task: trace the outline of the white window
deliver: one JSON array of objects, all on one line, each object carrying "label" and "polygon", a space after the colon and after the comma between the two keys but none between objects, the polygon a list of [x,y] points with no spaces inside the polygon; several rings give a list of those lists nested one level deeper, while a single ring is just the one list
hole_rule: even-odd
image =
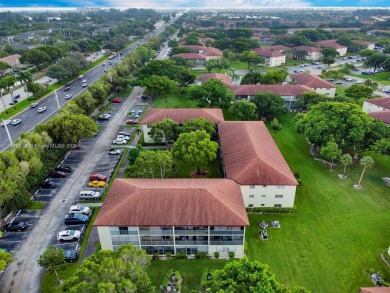
[{"label": "white window", "polygon": [[250,194],[249,197],[250,198],[254,198],[254,194]]},{"label": "white window", "polygon": [[283,198],[283,195],[275,195],[275,198]]},{"label": "white window", "polygon": [[262,197],[266,197],[267,196],[263,194]]},{"label": "white window", "polygon": [[250,189],[254,189],[256,187],[254,185],[250,185],[249,187]]},{"label": "white window", "polygon": [[152,125],[147,125],[147,128],[152,128]]},{"label": "white window", "polygon": [[253,207],[253,204],[249,204],[248,207],[251,208]]}]

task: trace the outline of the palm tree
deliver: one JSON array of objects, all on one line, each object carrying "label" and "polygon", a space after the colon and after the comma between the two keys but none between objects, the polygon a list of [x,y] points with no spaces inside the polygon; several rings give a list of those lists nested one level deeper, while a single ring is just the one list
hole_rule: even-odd
[{"label": "palm tree", "polygon": [[27,93],[27,97],[29,97],[28,91],[27,88],[27,83],[31,82],[32,80],[32,76],[30,72],[30,71],[27,70],[25,71],[20,72],[18,76],[17,77],[18,81],[20,81],[23,86],[24,84],[25,92]]},{"label": "palm tree", "polygon": [[345,172],[346,174],[346,169],[347,165],[351,165],[353,161],[351,155],[349,154],[343,154],[340,159],[340,163],[344,166],[344,170],[342,176],[344,178],[346,177]]},{"label": "palm tree", "polygon": [[360,183],[361,183],[362,178],[366,169],[372,168],[374,166],[374,162],[373,158],[369,156],[366,156],[361,159],[360,164],[364,166],[363,170],[358,183],[357,186],[360,187],[361,187]]},{"label": "palm tree", "polygon": [[3,103],[4,109],[6,114],[8,114],[8,111],[4,102],[3,93],[7,88],[8,87],[6,82],[4,80],[0,80],[0,96]]}]

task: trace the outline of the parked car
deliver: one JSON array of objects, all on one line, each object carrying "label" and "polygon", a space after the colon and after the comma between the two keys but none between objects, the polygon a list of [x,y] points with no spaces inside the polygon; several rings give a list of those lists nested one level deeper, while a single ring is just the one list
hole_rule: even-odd
[{"label": "parked car", "polygon": [[90,180],[105,181],[107,180],[107,176],[101,174],[95,173],[90,175]]},{"label": "parked car", "polygon": [[11,98],[16,99],[20,98],[20,94],[17,94],[15,95]]},{"label": "parked car", "polygon": [[109,113],[104,113],[100,116],[104,116],[110,118],[111,118],[111,114]]},{"label": "parked car", "polygon": [[46,111],[47,109],[47,107],[43,106],[45,107],[39,107],[38,109],[38,113],[41,113]]},{"label": "parked car", "polygon": [[82,87],[87,87],[88,85],[86,82],[84,83],[82,83]]},{"label": "parked car", "polygon": [[64,90],[64,92],[66,92],[70,90],[70,87],[65,87]]},{"label": "parked car", "polygon": [[101,193],[96,191],[88,190],[86,191],[81,191],[79,197],[82,200],[97,200],[101,199]]},{"label": "parked car", "polygon": [[67,94],[66,96],[65,94],[65,99],[71,99],[72,97],[72,95],[71,94]]},{"label": "parked car", "polygon": [[122,100],[118,98],[116,98],[112,100],[112,103],[122,103]]},{"label": "parked car", "polygon": [[89,217],[85,215],[79,214],[69,214],[65,216],[64,220],[64,224],[69,225],[73,225],[84,224],[88,223],[89,219]]},{"label": "parked car", "polygon": [[91,180],[88,184],[89,187],[98,188],[104,188],[106,184],[107,183],[103,181],[93,180],[92,182]]},{"label": "parked car", "polygon": [[30,103],[30,108],[34,108],[38,106],[38,104],[39,103],[35,102],[31,104]]},{"label": "parked car", "polygon": [[58,171],[66,173],[71,173],[72,170],[71,167],[59,165],[59,167],[58,165],[55,169],[55,171]]},{"label": "parked car", "polygon": [[18,101],[15,99],[10,102],[9,101],[9,105],[15,105]]},{"label": "parked car", "polygon": [[11,120],[4,120],[1,124],[1,126],[5,127],[5,126],[10,124],[11,122]]},{"label": "parked car", "polygon": [[130,137],[128,136],[122,135],[118,135],[117,138],[117,140],[124,140],[129,141],[130,139]]},{"label": "parked car", "polygon": [[53,178],[65,178],[67,174],[64,172],[56,171],[54,171],[50,173],[50,177]]},{"label": "parked car", "polygon": [[131,120],[127,120],[126,123],[127,124],[138,124],[138,121],[130,119]]},{"label": "parked car", "polygon": [[3,226],[3,231],[23,231],[27,229],[28,225],[26,222],[14,222],[7,224]]},{"label": "parked car", "polygon": [[113,140],[113,144],[122,145],[127,144],[127,140],[123,139],[115,139],[117,140]]},{"label": "parked car", "polygon": [[108,153],[110,155],[120,155],[122,152],[123,151],[119,149],[115,149],[113,148],[109,150]]},{"label": "parked car", "polygon": [[57,235],[57,240],[62,242],[65,241],[76,241],[80,240],[81,236],[81,231],[77,230],[63,230],[65,231],[60,231]]},{"label": "parked car", "polygon": [[69,263],[73,263],[77,261],[78,259],[78,254],[76,249],[64,249],[65,261]]},{"label": "parked car", "polygon": [[72,84],[72,82],[68,82],[64,85],[67,87],[71,86]]},{"label": "parked car", "polygon": [[56,188],[56,183],[52,181],[48,180],[47,180],[41,184],[40,187],[43,189],[52,189]]},{"label": "parked car", "polygon": [[117,133],[119,134],[117,135],[130,136],[131,136],[131,133],[122,131]]},{"label": "parked car", "polygon": [[141,99],[145,101],[146,99],[147,101],[148,97],[147,95],[143,95],[142,94]]},{"label": "parked car", "polygon": [[11,125],[17,125],[21,123],[21,119],[14,119],[11,121]]},{"label": "parked car", "polygon": [[87,79],[83,79],[82,82],[83,83],[87,83]]},{"label": "parked car", "polygon": [[108,121],[110,118],[104,115],[100,115],[97,120],[102,121]]},{"label": "parked car", "polygon": [[89,216],[92,212],[92,211],[89,207],[81,205],[74,205],[69,208],[69,213],[80,214],[86,215]]}]

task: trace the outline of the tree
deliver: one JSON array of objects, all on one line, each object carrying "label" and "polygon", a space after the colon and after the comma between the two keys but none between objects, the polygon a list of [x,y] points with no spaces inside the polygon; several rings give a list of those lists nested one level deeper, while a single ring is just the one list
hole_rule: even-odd
[{"label": "tree", "polygon": [[90,91],[88,90],[79,94],[74,100],[79,107],[87,114],[91,114],[94,109],[96,108],[97,102],[92,96]]},{"label": "tree", "polygon": [[275,280],[275,276],[269,272],[268,266],[256,261],[249,261],[247,257],[227,263],[223,269],[213,271],[212,278],[202,283],[203,287],[206,288],[206,292],[214,293],[227,292],[225,293],[246,292],[284,292],[288,293],[295,292],[302,292],[300,293],[309,292],[302,288],[295,287],[291,290],[288,290],[286,286],[276,281]]},{"label": "tree", "polygon": [[28,71],[21,71],[17,76],[17,80],[21,82],[22,85],[24,85],[25,90],[27,93],[28,96],[28,92],[27,87],[26,85],[32,81],[32,76],[30,72]]},{"label": "tree", "polygon": [[304,110],[310,110],[311,106],[312,106],[324,101],[329,100],[329,97],[325,95],[321,94],[318,93],[313,91],[314,92],[305,92],[301,94],[298,98],[296,102],[297,106]]},{"label": "tree", "polygon": [[286,112],[286,108],[284,106],[284,100],[278,95],[272,92],[264,92],[256,95],[252,98],[251,102],[255,104],[257,109],[257,113],[259,117],[264,117],[268,119],[271,119],[280,114],[282,114]]},{"label": "tree", "polygon": [[288,76],[288,72],[287,71],[283,69],[278,69],[280,70],[275,70],[269,71],[261,77],[261,83],[264,84],[281,84],[285,81],[287,76]]},{"label": "tree", "polygon": [[84,260],[81,265],[77,270],[74,276],[66,280],[61,288],[62,292],[117,292],[121,293],[130,292],[147,292],[154,293],[156,289],[152,286],[151,281],[145,270],[150,264],[151,258],[143,249],[137,250],[132,244],[122,244],[117,251],[105,250],[99,250],[94,254]]},{"label": "tree", "polygon": [[4,75],[6,70],[12,68],[8,63],[1,61],[0,62],[0,71],[1,75]]},{"label": "tree", "polygon": [[262,76],[261,73],[253,71],[251,72],[247,72],[249,73],[245,74],[241,80],[240,84],[242,85],[247,84],[256,84],[261,83]]},{"label": "tree", "polygon": [[143,81],[142,85],[147,88],[148,92],[161,95],[164,98],[166,107],[167,108],[168,99],[168,95],[174,93],[178,92],[178,88],[179,86],[178,82],[169,79],[168,77],[164,76],[153,75]]},{"label": "tree", "polygon": [[375,142],[376,143],[371,146],[372,151],[386,156],[390,156],[390,141],[389,137],[386,138],[382,138]]},{"label": "tree", "polygon": [[234,98],[234,94],[230,91],[228,87],[223,84],[220,80],[212,78],[206,82],[199,86],[194,86],[188,90],[188,95],[190,99],[194,99],[199,101],[199,107],[208,107],[212,108],[217,107],[226,108],[230,106],[231,102]]},{"label": "tree", "polygon": [[132,166],[129,167],[126,171],[126,175],[131,178],[167,178],[171,177],[173,168],[173,163],[172,154],[167,150],[159,150],[155,151],[149,150],[143,150],[139,155]]},{"label": "tree", "polygon": [[322,52],[323,57],[327,57],[334,58],[338,57],[339,55],[338,51],[335,48],[327,47],[323,49]]},{"label": "tree", "polygon": [[329,66],[337,61],[335,59],[334,57],[327,57],[323,56],[322,58],[322,62],[327,65]]},{"label": "tree", "polygon": [[346,176],[346,168],[347,166],[352,164],[353,162],[352,158],[350,154],[343,154],[340,158],[340,162],[344,167],[343,173],[342,176],[343,177],[345,178]]},{"label": "tree", "polygon": [[60,283],[60,280],[58,274],[58,270],[60,270],[65,264],[65,257],[64,250],[61,248],[56,247],[52,245],[51,245],[47,247],[47,248],[37,261],[38,265],[45,269],[45,270],[50,272],[54,272],[57,278],[57,282]]},{"label": "tree", "polygon": [[245,62],[247,63],[248,69],[252,66],[264,62],[264,59],[254,52],[252,51],[244,51],[240,56],[240,61]]},{"label": "tree", "polygon": [[206,131],[202,130],[198,130],[188,133],[182,133],[174,144],[171,150],[173,157],[177,160],[183,161],[196,167],[197,174],[200,174],[200,168],[206,165],[215,159],[217,155],[218,143],[210,140],[210,135]]},{"label": "tree", "polygon": [[333,141],[329,141],[325,146],[321,147],[320,152],[321,156],[325,158],[326,160],[330,160],[329,170],[333,170],[333,162],[340,156],[342,152],[341,151],[338,147],[337,143],[336,143]]},{"label": "tree", "polygon": [[[11,263],[13,260],[13,256],[12,254],[1,249],[0,250],[0,271],[4,271],[8,263]],[[0,236],[1,238],[1,234]]]},{"label": "tree", "polygon": [[352,84],[349,88],[345,89],[345,95],[352,98],[356,101],[357,101],[360,99],[369,99],[372,95],[374,91],[372,88],[365,85]]},{"label": "tree", "polygon": [[128,163],[131,165],[133,165],[138,157],[139,157],[141,150],[141,148],[137,147],[138,148],[133,148],[129,150],[128,155]]},{"label": "tree", "polygon": [[161,121],[155,122],[152,126],[150,133],[151,138],[156,142],[165,142],[166,146],[167,150],[169,141],[171,141],[175,140],[178,136],[180,131],[179,124],[171,119],[167,118]]},{"label": "tree", "polygon": [[279,132],[282,128],[281,124],[279,122],[276,118],[274,118],[271,123],[271,129],[272,129],[274,133]]},{"label": "tree", "polygon": [[188,122],[183,123],[183,125],[181,129],[181,133],[187,133],[198,130],[202,130],[206,131],[212,138],[214,136],[216,132],[216,128],[214,123],[202,117],[198,117],[200,118],[196,118],[186,121]]},{"label": "tree", "polygon": [[257,119],[258,117],[256,113],[256,106],[255,104],[244,99],[242,100],[233,102],[230,107],[229,110],[230,113],[238,118],[242,121],[258,120]]},{"label": "tree", "polygon": [[292,53],[294,58],[297,59],[304,60],[306,57],[308,53],[306,50],[300,49],[293,49],[293,52]]},{"label": "tree", "polygon": [[369,169],[373,167],[375,162],[374,161],[372,157],[368,156],[365,156],[361,159],[360,163],[363,167],[363,170],[358,183],[357,186],[360,187],[361,187],[361,181],[363,177],[364,173],[366,169]]},{"label": "tree", "polygon": [[385,62],[388,57],[386,54],[381,54],[377,53],[379,54],[374,54],[368,57],[367,58],[364,62],[364,65],[368,67],[374,67],[374,74],[378,68],[382,67],[382,63]]}]

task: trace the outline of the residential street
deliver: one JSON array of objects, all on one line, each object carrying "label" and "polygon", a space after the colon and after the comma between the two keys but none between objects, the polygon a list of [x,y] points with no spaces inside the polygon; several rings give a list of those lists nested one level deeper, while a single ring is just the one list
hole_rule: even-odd
[{"label": "residential street", "polygon": [[53,240],[63,222],[64,215],[66,215],[71,204],[77,201],[79,192],[85,188],[85,183],[89,176],[110,147],[111,143],[124,123],[128,112],[131,107],[140,102],[139,96],[143,93],[143,88],[135,87],[132,92],[129,98],[125,99],[118,110],[98,136],[94,138],[91,146],[85,147],[85,154],[77,166],[66,180],[66,182],[46,207],[38,214],[39,218],[29,231],[27,237],[16,250],[14,254],[14,261],[7,267],[0,284],[1,292],[5,292],[9,293],[13,292],[28,293],[40,292],[40,287],[43,270],[37,264],[37,259],[45,250],[49,244],[53,244]]}]

